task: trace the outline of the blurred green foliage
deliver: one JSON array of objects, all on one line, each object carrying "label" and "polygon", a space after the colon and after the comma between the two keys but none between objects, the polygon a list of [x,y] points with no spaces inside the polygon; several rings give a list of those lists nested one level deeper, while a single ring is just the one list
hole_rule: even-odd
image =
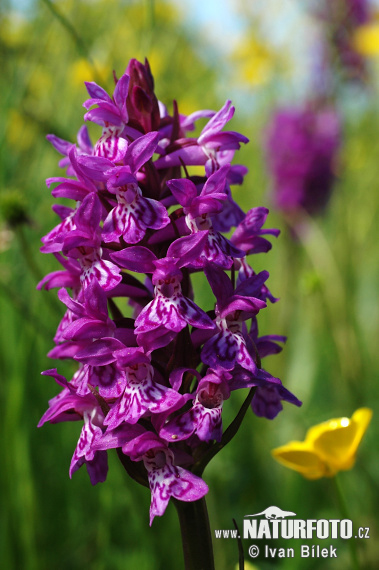
[{"label": "blurred green foliage", "polygon": [[[175,97],[183,114],[202,108],[218,108],[230,95],[217,89],[219,62],[203,37],[185,26],[185,13],[164,2],[86,1],[64,0],[53,5],[80,36],[80,43],[49,8],[48,2],[36,3],[28,17],[16,13],[7,6],[1,7],[0,32],[2,87],[0,94],[0,135],[1,141],[0,202],[3,206],[0,224],[0,423],[1,427],[0,512],[0,539],[1,567],[9,569],[37,570],[64,569],[117,570],[127,568],[176,570],[182,567],[180,536],[175,510],[170,504],[164,517],[155,519],[151,530],[148,526],[149,493],[127,478],[115,454],[111,454],[108,481],[93,488],[83,467],[70,482],[67,469],[79,434],[78,424],[47,425],[37,431],[36,424],[57,390],[52,379],[40,376],[40,371],[54,366],[45,355],[52,348],[52,337],[63,310],[56,301],[56,292],[35,291],[37,281],[57,266],[53,258],[38,253],[40,238],[56,224],[44,178],[59,174],[57,155],[44,138],[50,132],[72,141],[82,122],[81,104],[86,97],[83,81],[100,78],[104,87],[112,86],[112,69],[121,76],[130,58],[148,57],[155,77],[157,97],[170,107]],[[233,528],[232,517],[242,525],[243,515],[274,505],[296,512],[299,518],[340,518],[330,480],[307,481],[274,462],[269,450],[292,439],[302,439],[308,426],[332,417],[349,416],[361,405],[374,408],[374,420],[361,447],[355,469],[340,475],[355,526],[371,526],[371,540],[358,544],[363,568],[375,568],[379,554],[377,541],[379,500],[377,494],[379,468],[377,445],[378,385],[378,242],[376,225],[379,213],[377,135],[379,116],[374,93],[357,115],[346,114],[345,140],[334,194],[325,218],[310,222],[308,234],[303,242],[294,242],[280,214],[272,212],[266,225],[283,229],[271,252],[254,260],[256,270],[269,269],[271,291],[282,299],[261,314],[261,334],[287,334],[289,339],[283,353],[270,359],[266,367],[305,403],[300,409],[287,406],[273,422],[248,415],[236,439],[209,465],[204,476],[210,487],[208,502],[212,529]],[[252,139],[237,159],[250,168],[244,187],[236,190],[236,198],[244,208],[268,204],[268,181],[260,147],[262,126],[271,109],[269,104],[259,115],[251,108],[238,109],[232,126]],[[349,551],[344,541],[336,541],[338,559],[332,562],[318,559],[277,561],[255,560],[257,568],[332,568],[336,570],[349,567]],[[217,570],[233,569],[239,557],[235,540],[214,540]],[[238,411],[243,395],[236,394],[225,406],[226,424]],[[71,378],[72,365],[59,362],[59,371]]]}]

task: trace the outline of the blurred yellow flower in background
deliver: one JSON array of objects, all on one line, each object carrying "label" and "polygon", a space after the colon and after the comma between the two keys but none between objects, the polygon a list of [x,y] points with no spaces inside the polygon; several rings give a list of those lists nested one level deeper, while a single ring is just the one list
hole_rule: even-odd
[{"label": "blurred yellow flower in background", "polygon": [[26,117],[16,109],[11,108],[8,112],[6,127],[5,132],[6,140],[10,147],[19,151],[25,151],[31,147],[38,136],[38,132],[36,126]]},{"label": "blurred yellow flower in background", "polygon": [[374,22],[359,27],[354,34],[353,38],[353,42],[355,50],[363,56],[368,57],[373,57],[379,55],[379,22]]},{"label": "blurred yellow flower in background", "polygon": [[357,450],[372,418],[372,410],[368,408],[360,408],[354,412],[351,418],[343,417],[329,420],[311,427],[308,431],[304,441],[292,441],[281,447],[272,450],[272,455],[276,460],[287,467],[299,472],[308,479],[317,479],[323,477],[333,477],[339,470],[347,470],[353,467]]},{"label": "blurred yellow flower in background", "polygon": [[108,68],[97,61],[95,61],[95,68],[86,58],[80,58],[73,62],[70,75],[69,75],[71,82],[73,86],[82,86],[85,81],[92,82],[90,81],[96,81],[96,79],[102,79],[105,83],[108,77],[109,73]]},{"label": "blurred yellow flower in background", "polygon": [[264,85],[271,79],[275,69],[276,61],[275,63],[276,56],[271,49],[251,33],[248,37],[244,37],[240,43],[236,47],[231,55],[231,59],[235,67],[236,74],[239,79],[254,86]]}]

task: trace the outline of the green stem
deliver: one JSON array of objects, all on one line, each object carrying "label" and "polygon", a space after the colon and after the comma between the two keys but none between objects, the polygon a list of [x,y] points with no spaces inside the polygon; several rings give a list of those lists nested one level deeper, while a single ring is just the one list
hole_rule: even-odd
[{"label": "green stem", "polygon": [[155,26],[155,1],[153,0],[148,0],[148,24],[150,29],[153,30]]},{"label": "green stem", "polygon": [[[336,475],[331,479],[333,480],[335,493],[342,517],[345,519],[351,520],[351,519],[346,503],[338,475]],[[352,567],[356,570],[360,570],[360,566],[358,556],[356,545],[357,544],[353,537],[349,541],[350,554],[351,554]]]},{"label": "green stem", "polygon": [[239,529],[236,521],[233,517],[233,523],[238,534],[237,535],[238,548],[239,558],[239,570],[244,570],[244,554],[243,547],[240,530]]},{"label": "green stem", "polygon": [[212,542],[207,508],[205,498],[188,503],[174,499],[174,503],[178,514],[180,525],[184,558],[185,566],[185,570],[214,570],[214,562]]}]

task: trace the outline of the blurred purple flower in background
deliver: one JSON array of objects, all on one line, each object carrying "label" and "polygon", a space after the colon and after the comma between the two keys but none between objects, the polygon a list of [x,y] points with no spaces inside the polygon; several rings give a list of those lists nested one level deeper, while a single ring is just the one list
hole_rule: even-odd
[{"label": "blurred purple flower in background", "polygon": [[366,0],[323,0],[317,3],[314,12],[320,22],[323,39],[323,57],[325,67],[340,71],[347,80],[365,81],[367,74],[365,58],[356,49],[354,43],[354,38],[356,30],[370,21],[370,3]]},{"label": "blurred purple flower in background", "polygon": [[333,107],[305,105],[301,107],[291,107],[280,109],[273,115],[265,133],[265,149],[267,166],[272,179],[271,197],[273,204],[293,221],[301,217],[303,211],[310,215],[321,213],[325,208],[329,200],[336,177],[336,162],[341,139],[341,127],[339,115]]}]

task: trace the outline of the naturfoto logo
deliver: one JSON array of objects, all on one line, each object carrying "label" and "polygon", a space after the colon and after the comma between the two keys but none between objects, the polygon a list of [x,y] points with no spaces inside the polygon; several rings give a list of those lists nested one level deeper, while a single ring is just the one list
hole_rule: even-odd
[{"label": "naturfoto logo", "polygon": [[[272,506],[259,513],[245,515],[243,523],[243,538],[246,539],[314,539],[312,538],[325,539],[330,538],[335,539],[339,538],[348,539],[352,538],[353,534],[353,524],[351,520],[347,519],[307,519],[307,520],[288,517],[295,517],[297,514],[289,511],[284,511],[277,507]],[[254,518],[264,516],[262,519]]]}]

